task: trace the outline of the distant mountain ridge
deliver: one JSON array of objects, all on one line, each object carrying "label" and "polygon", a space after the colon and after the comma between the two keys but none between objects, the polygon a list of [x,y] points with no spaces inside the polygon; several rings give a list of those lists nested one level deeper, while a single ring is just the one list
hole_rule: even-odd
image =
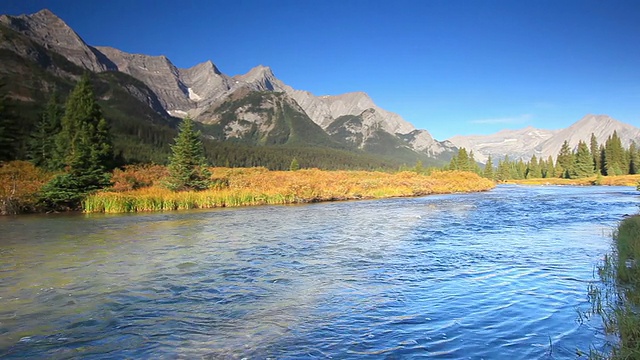
[{"label": "distant mountain ridge", "polygon": [[[268,66],[258,65],[245,74],[229,76],[221,72],[212,61],[207,61],[185,69],[176,67],[167,57],[127,53],[111,47],[89,45],[62,20],[46,8],[34,14],[16,16],[0,15],[0,26],[11,30],[0,32],[0,55],[8,56],[5,69],[0,62],[0,75],[7,74],[14,79],[30,79],[13,87],[30,86],[29,90],[12,96],[23,101],[35,101],[32,93],[44,94],[51,90],[51,80],[33,79],[33,66],[39,66],[38,72],[47,76],[51,74],[65,86],[78,77],[78,71],[64,64],[65,60],[98,75],[104,81],[117,85],[117,89],[102,89],[101,102],[110,103],[125,96],[128,102],[132,97],[148,108],[133,113],[145,114],[138,120],[149,122],[145,131],[129,126],[130,135],[148,132],[158,124],[175,124],[177,119],[188,115],[205,125],[205,135],[211,139],[254,145],[276,144],[330,148],[392,158],[407,164],[420,160],[433,160],[432,164],[447,162],[460,146],[473,151],[476,160],[483,162],[490,156],[496,159],[504,157],[529,159],[534,154],[540,158],[555,157],[565,139],[575,148],[579,140],[588,141],[592,132],[602,144],[615,129],[626,147],[632,141],[640,142],[640,129],[624,124],[605,115],[588,115],[568,128],[560,130],[546,130],[530,127],[518,130],[504,130],[496,134],[483,136],[456,136],[444,141],[435,140],[427,130],[417,129],[399,115],[381,108],[364,92],[317,96],[307,91],[295,89],[279,80]],[[107,112],[123,115],[126,111],[113,108]],[[56,60],[54,56],[62,56],[64,61]],[[13,36],[12,32],[21,34],[20,38]]]},{"label": "distant mountain ridge", "polygon": [[609,136],[615,131],[621,139],[623,146],[628,147],[633,142],[640,145],[640,129],[631,125],[616,120],[607,115],[598,115],[588,114],[567,128],[558,130],[546,130],[529,127],[518,130],[504,130],[494,134],[488,135],[456,136],[449,139],[455,146],[474,151],[475,159],[484,163],[490,155],[494,160],[502,158],[506,155],[510,158],[528,160],[534,155],[539,159],[546,159],[550,156],[556,158],[564,141],[567,141],[572,149],[577,148],[579,141],[590,142],[591,134],[594,134],[599,144],[604,144]]},{"label": "distant mountain ridge", "polygon": [[[30,15],[10,16],[2,15],[0,22],[14,30],[25,35],[47,48],[59,53],[75,64],[93,72],[118,71],[130,75],[146,84],[154,93],[162,106],[161,110],[173,116],[182,117],[189,115],[201,123],[212,124],[219,122],[221,105],[238,98],[237,94],[248,95],[250,91],[282,92],[299,105],[291,108],[303,113],[325,131],[331,126],[334,131],[341,132],[334,121],[346,115],[362,118],[357,130],[353,127],[344,130],[356,134],[362,141],[346,143],[362,151],[368,149],[380,137],[371,135],[381,130],[400,141],[385,142],[389,148],[384,152],[391,156],[398,151],[403,153],[407,150],[415,152],[415,156],[446,160],[457,150],[451,142],[438,142],[425,130],[418,130],[399,115],[378,107],[365,92],[356,92],[338,95],[315,96],[309,92],[294,89],[277,79],[269,67],[258,65],[245,74],[231,77],[223,74],[210,60],[187,69],[178,68],[165,56],[153,56],[141,54],[132,54],[107,46],[90,46],[63,21],[50,11],[45,9]],[[233,138],[245,136],[255,138],[255,134],[250,132],[270,128],[261,122],[267,121],[260,111],[252,115],[246,111],[235,109],[235,119],[225,118],[226,129],[218,132],[219,136],[233,133]],[[247,127],[246,121],[253,123],[258,127]]]}]

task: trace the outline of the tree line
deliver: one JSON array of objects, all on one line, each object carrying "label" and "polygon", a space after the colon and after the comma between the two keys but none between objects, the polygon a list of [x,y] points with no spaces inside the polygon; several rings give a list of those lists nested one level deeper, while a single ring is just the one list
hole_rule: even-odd
[{"label": "tree line", "polygon": [[546,159],[540,159],[534,154],[528,162],[521,159],[510,159],[507,155],[495,164],[493,158],[489,156],[483,169],[475,160],[473,153],[462,147],[445,168],[451,170],[461,170],[474,172],[486,178],[501,181],[513,179],[554,178],[561,178],[572,179],[588,177],[596,175],[609,176],[636,174],[640,173],[640,148],[632,141],[627,149],[621,144],[623,143],[615,130],[607,139],[604,144],[598,144],[596,136],[592,133],[589,143],[580,140],[575,150],[571,148],[568,141],[564,141],[558,154],[555,159],[551,155]]}]

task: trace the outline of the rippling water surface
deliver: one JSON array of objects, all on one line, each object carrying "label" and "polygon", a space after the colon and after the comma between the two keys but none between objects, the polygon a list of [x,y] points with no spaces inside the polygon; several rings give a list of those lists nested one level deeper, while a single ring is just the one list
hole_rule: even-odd
[{"label": "rippling water surface", "polygon": [[622,215],[637,212],[638,198],[634,189],[623,187],[531,187],[501,186],[489,193],[436,196],[420,198],[130,215],[26,216],[0,219],[0,358],[270,358],[287,359],[310,358],[407,358],[430,357],[457,359],[494,359],[577,358],[576,351],[603,344],[600,320],[578,323],[578,310],[587,308],[587,283],[593,279],[593,267],[610,248],[610,233]]}]

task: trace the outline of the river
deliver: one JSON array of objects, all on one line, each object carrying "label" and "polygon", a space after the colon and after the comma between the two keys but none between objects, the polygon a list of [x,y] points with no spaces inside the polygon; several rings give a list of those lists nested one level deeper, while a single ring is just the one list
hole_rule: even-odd
[{"label": "river", "polygon": [[596,264],[611,247],[611,232],[624,214],[636,213],[640,199],[635,189],[627,187],[531,187],[503,185],[490,192],[381,200],[124,215],[43,215],[0,218],[0,358],[88,359],[129,358],[368,359],[429,357],[455,359],[576,359],[577,349],[602,348],[605,338],[599,318],[578,322],[578,312],[588,309],[587,287]]}]

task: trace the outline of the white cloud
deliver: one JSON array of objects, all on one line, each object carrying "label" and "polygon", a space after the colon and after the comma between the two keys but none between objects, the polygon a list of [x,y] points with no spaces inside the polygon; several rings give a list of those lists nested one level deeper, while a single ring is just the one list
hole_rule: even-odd
[{"label": "white cloud", "polygon": [[530,114],[524,114],[520,115],[511,117],[495,118],[479,119],[470,121],[470,123],[477,124],[521,124],[525,123],[529,121],[534,117]]}]

